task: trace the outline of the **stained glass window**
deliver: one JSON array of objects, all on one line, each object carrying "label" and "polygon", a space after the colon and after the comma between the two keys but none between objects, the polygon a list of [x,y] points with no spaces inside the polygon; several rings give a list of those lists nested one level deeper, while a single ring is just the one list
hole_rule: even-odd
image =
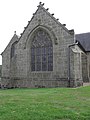
[{"label": "stained glass window", "polygon": [[53,47],[52,42],[49,35],[48,34],[48,33],[43,30],[38,30],[35,34],[32,41],[31,46],[31,71],[53,71]]}]

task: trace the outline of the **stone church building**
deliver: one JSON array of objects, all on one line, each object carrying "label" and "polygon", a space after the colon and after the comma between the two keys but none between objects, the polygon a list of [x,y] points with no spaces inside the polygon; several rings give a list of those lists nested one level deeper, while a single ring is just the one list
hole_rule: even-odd
[{"label": "stone church building", "polygon": [[61,24],[54,16],[54,14],[50,14],[47,8],[46,10],[43,6],[45,5],[40,2],[38,8],[31,19],[28,23],[20,37],[16,35],[16,31],[15,33],[11,40],[5,49],[2,53],[2,78],[1,83],[2,87],[10,88],[15,87],[23,88],[24,87],[30,88],[41,87],[75,87],[83,85],[84,82],[90,82],[90,33],[81,34],[75,35],[74,30],[68,30],[65,25],[66,24]]}]

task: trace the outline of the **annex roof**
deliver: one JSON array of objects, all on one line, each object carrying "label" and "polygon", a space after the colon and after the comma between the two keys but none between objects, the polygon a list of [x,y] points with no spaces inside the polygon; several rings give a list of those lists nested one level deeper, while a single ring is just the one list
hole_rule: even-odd
[{"label": "annex roof", "polygon": [[8,47],[9,46],[11,46],[9,45],[15,43],[13,42],[18,42],[19,38],[19,37],[16,33],[16,31],[15,31],[13,36],[8,44],[4,50],[1,54],[1,55],[5,52]]},{"label": "annex roof", "polygon": [[87,52],[89,52],[90,50],[90,32],[86,33],[77,34],[75,35],[76,39],[76,41],[78,41],[82,46],[85,50]]}]

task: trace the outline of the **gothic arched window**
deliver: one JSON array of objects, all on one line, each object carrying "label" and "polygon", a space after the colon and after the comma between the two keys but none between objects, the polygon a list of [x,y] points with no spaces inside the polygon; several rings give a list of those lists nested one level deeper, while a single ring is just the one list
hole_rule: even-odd
[{"label": "gothic arched window", "polygon": [[12,59],[15,55],[15,46],[17,43],[17,41],[13,43],[11,47],[11,57]]},{"label": "gothic arched window", "polygon": [[11,48],[11,58],[14,57],[15,51],[15,45],[13,44]]},{"label": "gothic arched window", "polygon": [[49,35],[48,34],[48,33],[43,30],[38,30],[35,34],[32,41],[31,46],[31,71],[53,71],[53,47],[52,42]]}]

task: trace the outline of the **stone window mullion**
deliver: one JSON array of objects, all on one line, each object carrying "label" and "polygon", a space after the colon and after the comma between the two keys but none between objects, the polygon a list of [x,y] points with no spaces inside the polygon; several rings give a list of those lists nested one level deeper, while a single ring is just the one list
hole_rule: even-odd
[{"label": "stone window mullion", "polygon": [[[52,71],[53,69],[52,68],[53,66],[52,61],[53,61],[52,57],[51,57],[53,53],[52,46],[52,42],[49,36],[45,31],[41,30],[40,30],[36,32],[36,36],[35,34],[34,37],[32,41],[31,46],[32,46],[31,49],[33,48],[34,53],[35,51],[34,56],[32,52],[31,54],[31,59],[32,57],[31,62],[31,64],[34,64],[30,66],[32,66],[31,71]],[[35,60],[33,63],[33,60],[35,56]],[[35,68],[36,69],[33,68],[34,66]],[[35,62],[35,65],[34,63]]]}]

